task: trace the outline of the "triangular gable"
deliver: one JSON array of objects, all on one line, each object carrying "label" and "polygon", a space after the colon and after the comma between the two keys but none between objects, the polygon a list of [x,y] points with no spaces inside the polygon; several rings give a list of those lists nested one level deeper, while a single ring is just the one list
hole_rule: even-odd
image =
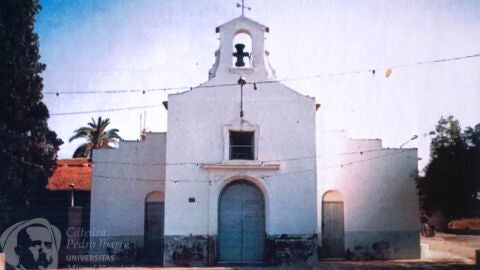
[{"label": "triangular gable", "polygon": [[258,28],[260,30],[264,31],[268,33],[269,31],[269,27],[266,26],[247,17],[243,16],[239,16],[239,17],[233,19],[217,27],[216,30],[217,33],[220,32],[220,29],[223,28],[228,25],[237,23],[238,22],[246,23]]}]

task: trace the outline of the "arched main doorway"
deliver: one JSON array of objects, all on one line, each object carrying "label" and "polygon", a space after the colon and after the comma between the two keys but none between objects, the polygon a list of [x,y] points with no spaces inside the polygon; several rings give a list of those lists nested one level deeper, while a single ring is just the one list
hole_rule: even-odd
[{"label": "arched main doorway", "polygon": [[149,193],[146,197],[145,202],[145,227],[144,240],[146,259],[148,264],[153,265],[163,265],[164,244],[164,193],[157,191]]},{"label": "arched main doorway", "polygon": [[328,191],[323,195],[322,202],[322,257],[327,258],[344,258],[344,205],[342,197],[340,193],[336,191]]},{"label": "arched main doorway", "polygon": [[264,261],[265,227],[265,205],[263,193],[253,184],[244,180],[238,180],[226,186],[221,193],[219,201],[218,234],[218,263],[236,263],[240,264],[251,263],[260,263]]}]

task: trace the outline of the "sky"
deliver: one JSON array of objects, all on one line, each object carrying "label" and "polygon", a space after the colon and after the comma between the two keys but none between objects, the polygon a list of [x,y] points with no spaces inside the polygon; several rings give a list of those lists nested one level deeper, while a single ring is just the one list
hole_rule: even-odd
[{"label": "sky", "polygon": [[[252,9],[244,11],[246,16],[269,27],[265,48],[270,52],[269,61],[276,71],[277,79],[303,94],[315,97],[321,105],[320,112],[326,130],[346,130],[350,138],[381,138],[384,147],[397,148],[408,140],[404,147],[418,147],[420,170],[428,163],[431,136],[427,135],[435,126],[441,116],[454,115],[464,127],[480,124],[480,57],[462,57],[480,54],[480,1],[394,1],[246,0],[245,4]],[[110,118],[112,128],[118,128],[122,137],[127,140],[137,140],[143,127],[152,132],[166,132],[167,111],[161,104],[172,94],[183,91],[183,87],[193,87],[208,80],[208,71],[215,61],[214,53],[220,45],[215,27],[242,15],[234,0],[158,0],[41,0],[42,10],[37,17],[35,29],[39,35],[41,60],[48,67],[44,73],[44,100],[50,111],[49,127],[65,142],[59,153],[59,158],[69,158],[82,140],[68,141],[76,129],[99,117]],[[461,57],[453,61],[429,62]],[[384,76],[389,68],[392,75]],[[414,134],[418,139],[409,141]]]}]

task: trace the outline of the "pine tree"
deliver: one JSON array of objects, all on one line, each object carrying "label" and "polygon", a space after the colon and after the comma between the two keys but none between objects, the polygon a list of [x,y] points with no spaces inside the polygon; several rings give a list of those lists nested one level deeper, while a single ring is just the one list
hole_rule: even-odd
[{"label": "pine tree", "polygon": [[38,35],[34,31],[35,16],[41,8],[38,0],[1,0],[0,5],[0,169],[0,228],[7,223],[13,222],[14,216],[26,209],[31,209],[35,202],[35,195],[45,187],[56,159],[59,146],[63,143],[54,132],[49,129],[47,122],[49,115],[48,109],[42,101],[42,91],[43,87],[41,73],[47,67],[40,62]]},{"label": "pine tree", "polygon": [[437,135],[432,139],[431,146],[431,155],[429,164],[425,167],[425,176],[417,178],[417,185],[420,196],[422,209],[430,214],[437,212],[449,219],[457,218],[476,217],[480,217],[480,123],[473,128],[468,127],[462,132],[459,122],[452,116],[440,119],[435,129]]}]

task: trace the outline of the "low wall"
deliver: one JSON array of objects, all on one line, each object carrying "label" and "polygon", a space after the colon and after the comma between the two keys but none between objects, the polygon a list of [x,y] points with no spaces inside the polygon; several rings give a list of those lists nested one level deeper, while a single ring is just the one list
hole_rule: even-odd
[{"label": "low wall", "polygon": [[165,266],[195,267],[212,265],[214,257],[210,256],[216,254],[213,250],[214,244],[215,242],[213,237],[201,235],[192,235],[188,236],[165,236],[164,261]]},{"label": "low wall", "polygon": [[347,259],[356,260],[377,260],[400,259],[416,259],[420,258],[421,251],[420,248],[420,240],[419,231],[345,231],[345,241],[346,255]]},{"label": "low wall", "polygon": [[280,265],[286,266],[287,265],[315,265],[317,262],[317,234],[309,235],[293,235],[283,234],[281,235],[272,235],[267,240],[267,256],[268,264],[277,266]]},{"label": "low wall", "polygon": [[[301,235],[293,235],[283,234],[281,235],[269,235],[265,241],[265,259],[265,265],[291,265],[315,265],[317,262],[317,234]],[[165,266],[195,267],[216,265],[216,237],[203,235],[192,235],[188,236],[165,236]]]}]

